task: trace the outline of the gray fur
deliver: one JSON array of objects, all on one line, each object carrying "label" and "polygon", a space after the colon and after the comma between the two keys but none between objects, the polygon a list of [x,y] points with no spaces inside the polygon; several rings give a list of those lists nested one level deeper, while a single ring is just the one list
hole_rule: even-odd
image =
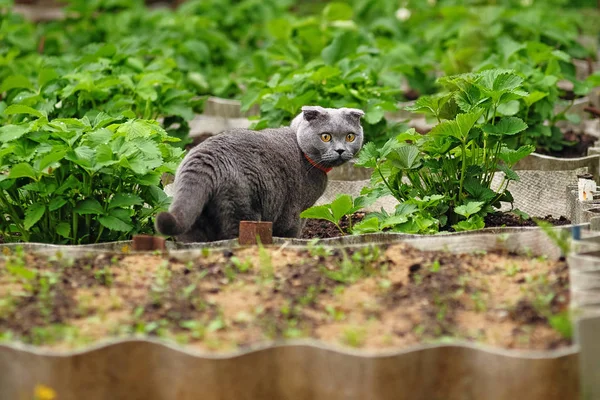
[{"label": "gray fur", "polygon": [[[351,159],[361,148],[363,140],[363,131],[359,121],[364,112],[356,109],[329,109],[316,106],[305,106],[289,127],[256,131],[241,129],[230,130],[208,139],[190,151],[179,166],[174,183],[174,198],[169,210],[158,215],[156,221],[157,231],[183,242],[201,242],[237,238],[240,220],[273,221],[273,235],[280,237],[298,237],[303,225],[299,217],[300,213],[314,204],[324,191],[327,183],[327,174],[313,165],[305,158],[304,153],[316,163],[325,168],[339,166]],[[326,143],[320,138],[323,133],[331,134],[331,141]],[[348,132],[357,136],[353,142],[346,142]]]}]

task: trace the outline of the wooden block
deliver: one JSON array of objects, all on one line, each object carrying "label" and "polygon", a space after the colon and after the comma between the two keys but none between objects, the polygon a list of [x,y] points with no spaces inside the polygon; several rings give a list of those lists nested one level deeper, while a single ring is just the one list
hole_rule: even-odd
[{"label": "wooden block", "polygon": [[164,251],[166,250],[166,242],[165,238],[157,236],[153,236],[153,250],[157,250]]},{"label": "wooden block", "polygon": [[154,250],[154,236],[148,235],[134,235],[133,238],[133,251],[150,251]]},{"label": "wooden block", "polygon": [[257,245],[257,238],[259,238],[261,244],[265,245],[273,243],[272,238],[272,222],[245,221],[241,221],[239,228],[239,238],[238,240],[240,245]]}]

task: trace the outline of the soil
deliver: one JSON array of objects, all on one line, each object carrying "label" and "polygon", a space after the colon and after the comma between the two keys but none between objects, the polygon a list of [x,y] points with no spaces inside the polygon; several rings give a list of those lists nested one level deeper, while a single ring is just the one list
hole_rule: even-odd
[{"label": "soil", "polygon": [[[315,219],[307,219],[300,238],[307,239],[340,237],[341,233],[337,227],[332,223],[328,221]],[[537,226],[534,220],[521,218],[515,214],[507,212],[498,212],[493,214],[489,214],[485,219],[485,227],[514,227]],[[548,222],[555,226],[563,225],[567,225],[572,222],[563,216],[556,218],[549,216],[537,219]],[[352,215],[351,220],[353,224],[361,221],[367,215],[363,212],[359,212]],[[339,226],[344,230],[345,235],[349,233],[349,225],[347,217],[343,217]]]},{"label": "soil", "polygon": [[564,337],[552,326],[570,326],[566,312],[569,303],[568,268],[564,260],[551,260],[500,252],[457,254],[441,251],[421,251],[404,244],[354,249],[334,249],[316,246],[300,249],[269,247],[214,251],[205,250],[201,256],[186,262],[158,254],[105,254],[73,260],[58,254],[50,258],[4,249],[0,261],[0,341],[19,341],[53,349],[73,349],[108,338],[142,335],[156,336],[206,351],[222,351],[245,348],[273,340],[307,337],[338,345],[372,349],[398,349],[421,343],[433,343],[453,338],[507,348],[543,350],[571,345],[570,339]]},{"label": "soil", "polygon": [[[498,213],[489,214],[484,218],[486,227],[516,227],[537,226],[536,222],[531,218],[527,219],[521,218],[517,215],[512,213],[496,212]],[[535,218],[538,220],[544,221],[556,226],[568,225],[572,222],[564,216],[562,216],[555,218],[550,215],[542,218]]]},{"label": "soil", "polygon": [[[317,219],[307,219],[301,234],[301,239],[326,238],[337,237],[341,236],[341,233],[335,225],[329,221]],[[366,214],[363,212],[356,212],[351,217],[352,224],[356,224],[362,220]],[[348,233],[350,225],[348,217],[344,216],[341,220],[339,225],[343,229],[345,233]]]},{"label": "soil", "polygon": [[565,146],[560,152],[550,151],[546,151],[542,149],[536,149],[537,154],[538,153],[556,157],[567,158],[575,158],[587,156],[588,148],[593,147],[598,138],[583,132],[577,132],[570,130],[564,133],[564,140],[571,142],[575,142],[575,144],[571,146]]}]

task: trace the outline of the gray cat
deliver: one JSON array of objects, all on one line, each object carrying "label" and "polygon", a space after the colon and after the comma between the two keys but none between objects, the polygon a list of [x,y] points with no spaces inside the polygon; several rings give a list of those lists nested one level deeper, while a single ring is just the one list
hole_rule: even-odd
[{"label": "gray cat", "polygon": [[329,170],[350,160],[361,148],[363,141],[363,131],[359,120],[365,113],[357,109],[332,109],[315,106],[305,106],[289,127],[256,131],[241,129],[230,130],[208,139],[188,153],[177,170],[174,185],[174,199],[168,212],[159,213],[156,219],[157,230],[163,234],[175,237],[181,242],[202,242],[236,238],[239,232],[239,221],[273,221],[273,235],[280,237],[299,237],[303,224],[299,216],[302,211],[312,206],[325,190]]}]

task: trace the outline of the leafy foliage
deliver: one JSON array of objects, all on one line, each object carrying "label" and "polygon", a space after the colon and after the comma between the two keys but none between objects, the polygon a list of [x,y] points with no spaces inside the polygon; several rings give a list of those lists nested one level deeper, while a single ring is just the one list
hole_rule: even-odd
[{"label": "leafy foliage", "polygon": [[86,116],[80,119],[68,118],[49,119],[44,114],[20,105],[12,105],[4,113],[15,116],[27,114],[26,120],[0,128],[0,202],[2,213],[0,232],[5,240],[19,240],[40,242],[81,244],[125,239],[134,234],[152,232],[151,216],[168,206],[169,199],[162,189],[160,181],[163,173],[173,173],[182,157],[182,151],[170,144],[178,139],[170,138],[166,132],[155,123],[136,119],[116,118],[100,113],[92,121]]},{"label": "leafy foliage", "polygon": [[311,207],[303,211],[300,215],[301,218],[307,218],[322,219],[333,223],[342,234],[346,234],[339,224],[342,217],[347,216],[350,225],[350,229],[352,229],[351,215],[362,208],[362,198],[358,198],[353,200],[351,196],[346,194],[340,194],[333,202],[329,204]]},{"label": "leafy foliage", "polygon": [[[441,119],[442,115],[453,118],[441,121],[428,135],[422,135],[410,130],[391,139],[380,148],[368,143],[361,152],[357,165],[375,169],[369,186],[362,191],[370,202],[384,195],[393,195],[400,202],[394,215],[376,214],[377,224],[369,217],[356,229],[363,232],[367,229],[380,230],[389,227],[396,231],[415,233],[435,232],[441,228],[451,227],[457,231],[483,228],[483,217],[502,201],[512,202],[512,198],[507,188],[510,181],[518,180],[518,175],[510,167],[534,150],[533,146],[525,145],[513,150],[507,147],[506,141],[528,127],[520,118],[503,116],[499,110],[509,102],[529,95],[521,87],[522,79],[513,71],[496,69],[444,78],[443,83],[452,90],[444,96],[417,102],[416,109],[422,108]],[[493,174],[501,171],[505,177],[497,190],[491,188]]]}]

